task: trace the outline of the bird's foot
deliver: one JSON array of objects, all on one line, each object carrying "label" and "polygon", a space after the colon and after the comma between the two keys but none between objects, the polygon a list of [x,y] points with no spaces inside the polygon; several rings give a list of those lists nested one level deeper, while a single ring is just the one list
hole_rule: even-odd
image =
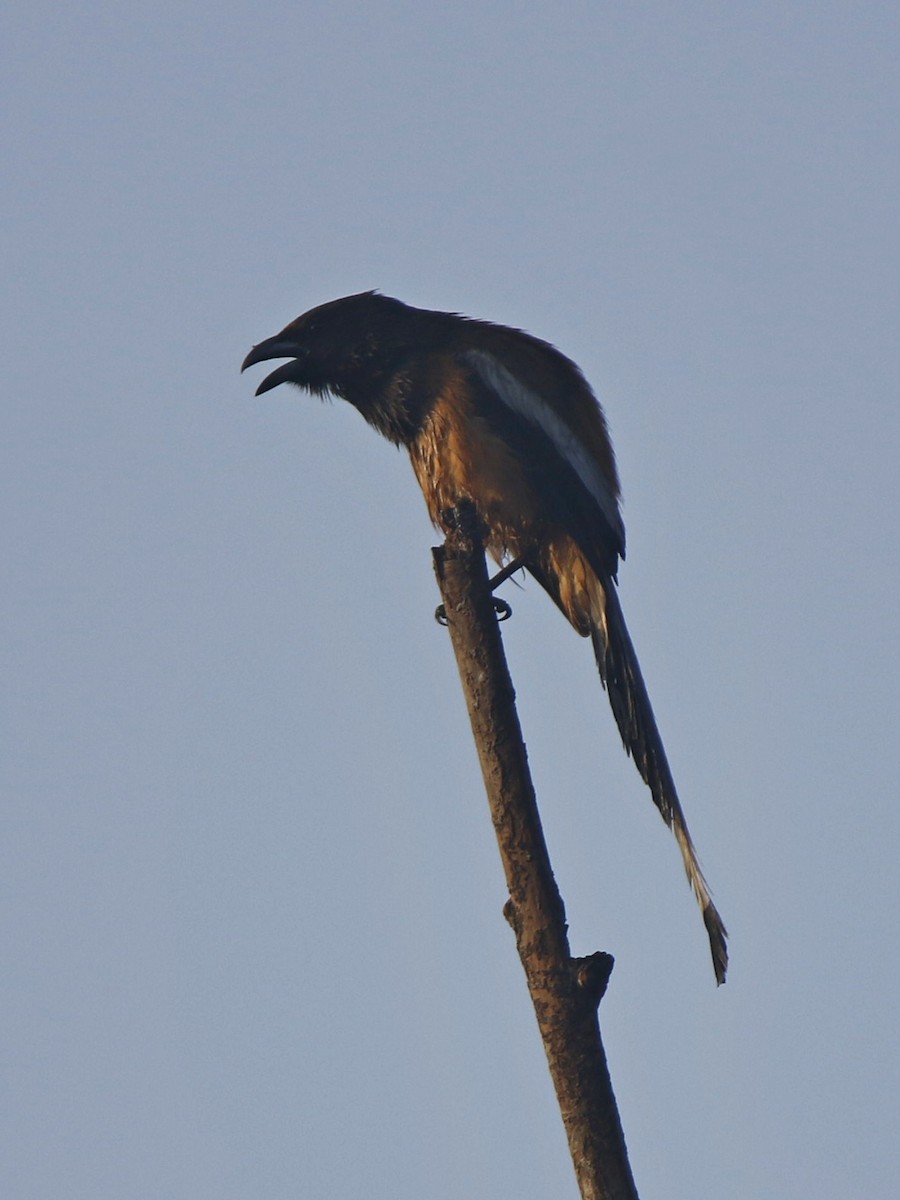
[{"label": "bird's foot", "polygon": [[[512,614],[512,610],[509,604],[500,598],[492,597],[493,608],[498,621],[504,621],[510,618]],[[442,604],[435,609],[435,618],[438,624],[446,627],[448,623],[445,606]]]}]

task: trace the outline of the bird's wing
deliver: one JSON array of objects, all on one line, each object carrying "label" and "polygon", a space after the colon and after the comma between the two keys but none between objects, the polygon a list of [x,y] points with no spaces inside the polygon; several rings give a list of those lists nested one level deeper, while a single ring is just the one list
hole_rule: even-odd
[{"label": "bird's wing", "polygon": [[[482,349],[465,351],[461,356],[475,393],[475,409],[514,451],[545,512],[548,524],[560,527],[575,541],[599,574],[615,577],[618,559],[624,556],[624,529],[618,505],[616,489],[591,445],[563,414],[561,400],[528,383],[499,357]],[[584,393],[571,397],[572,404],[597,404],[585,383]]]}]

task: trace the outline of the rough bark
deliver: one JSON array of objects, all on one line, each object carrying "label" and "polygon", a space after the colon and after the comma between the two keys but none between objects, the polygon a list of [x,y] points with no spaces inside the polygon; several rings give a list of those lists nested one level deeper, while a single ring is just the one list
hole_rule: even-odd
[{"label": "rough bark", "polygon": [[510,896],[504,912],[513,930],[541,1034],[583,1200],[638,1200],[599,1029],[597,1008],[612,970],[613,958],[600,952],[582,960],[571,957],[563,902],[555,882],[541,824],[515,704],[515,698],[489,588],[481,540],[471,514],[464,514],[444,545],[434,550],[435,568],[465,696]]}]

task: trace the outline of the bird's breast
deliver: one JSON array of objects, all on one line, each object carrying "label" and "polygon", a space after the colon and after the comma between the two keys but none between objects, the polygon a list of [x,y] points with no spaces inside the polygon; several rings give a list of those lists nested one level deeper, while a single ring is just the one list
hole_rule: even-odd
[{"label": "bird's breast", "polygon": [[511,446],[493,431],[486,420],[476,412],[463,377],[457,377],[445,383],[426,416],[416,437],[409,447],[412,466],[424,495],[431,519],[437,526],[447,532],[445,515],[464,501],[471,501],[488,531],[488,548],[495,557],[525,553],[534,540],[539,516],[538,498],[530,484],[523,464]]}]

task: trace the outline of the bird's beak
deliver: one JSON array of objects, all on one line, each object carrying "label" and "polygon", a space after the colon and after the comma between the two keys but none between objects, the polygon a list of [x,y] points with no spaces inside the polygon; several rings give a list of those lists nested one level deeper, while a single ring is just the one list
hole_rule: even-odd
[{"label": "bird's beak", "polygon": [[253,347],[242,363],[241,371],[261,362],[279,358],[289,358],[293,361],[284,364],[268,375],[257,388],[255,394],[258,396],[286,382],[297,382],[296,375],[299,366],[298,357],[300,351],[299,347],[279,334]]}]

